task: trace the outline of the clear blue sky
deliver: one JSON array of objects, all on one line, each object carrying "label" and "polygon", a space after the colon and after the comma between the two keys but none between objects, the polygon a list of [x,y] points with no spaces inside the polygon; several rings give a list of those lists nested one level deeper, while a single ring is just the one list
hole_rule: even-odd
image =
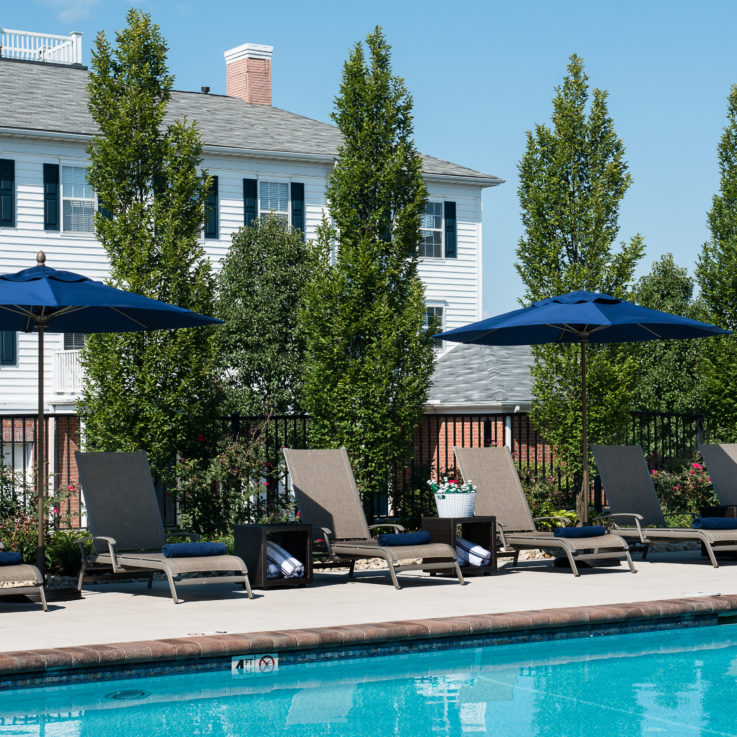
[{"label": "clear blue sky", "polygon": [[[248,0],[150,0],[136,4],[159,24],[170,46],[169,61],[178,89],[195,89],[208,84],[214,93],[225,93],[224,51],[245,42],[273,44],[273,102],[277,106],[327,122],[348,48],[380,23],[393,47],[393,71],[403,76],[414,97],[416,141],[421,151],[502,177],[507,182],[484,193],[484,311],[488,315],[514,308],[522,288],[513,266],[515,247],[521,231],[517,193],[517,166],[524,149],[526,130],[549,119],[554,87],[561,82],[569,55],[582,55],[591,86],[606,90],[617,132],[624,141],[633,182],[620,211],[621,240],[641,232],[648,248],[639,273],[647,272],[653,259],[669,251],[692,272],[701,245],[708,236],[705,216],[718,185],[716,148],[725,120],[726,98],[737,77],[737,4],[729,0],[665,0],[601,2],[594,0],[445,0],[283,0],[279,3]],[[65,34],[72,30],[84,31],[85,64],[96,32],[103,28],[109,36],[122,27],[130,3],[119,0],[27,0],[3,4],[0,21],[3,27]]]}]

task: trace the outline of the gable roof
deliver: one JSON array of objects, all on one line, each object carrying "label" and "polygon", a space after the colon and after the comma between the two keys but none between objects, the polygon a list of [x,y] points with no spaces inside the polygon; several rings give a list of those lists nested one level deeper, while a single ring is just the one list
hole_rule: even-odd
[{"label": "gable roof", "polygon": [[486,346],[466,344],[458,344],[438,358],[432,381],[428,403],[439,407],[467,407],[496,409],[503,405],[518,406],[524,410],[528,409],[532,401],[532,379],[530,373],[532,359],[529,346]]},{"label": "gable roof", "polygon": [[[324,157],[327,162],[335,158],[342,139],[337,127],[274,107],[248,103],[236,97],[189,92],[173,91],[165,120],[166,124],[185,117],[196,121],[204,146],[208,149],[222,149],[233,153],[302,156],[306,158]],[[87,107],[87,85],[89,72],[84,68],[52,64],[1,59],[0,68],[0,132],[40,132],[88,138],[98,132]],[[503,179],[423,154],[425,175],[460,178],[481,186],[492,186],[502,183]]]}]

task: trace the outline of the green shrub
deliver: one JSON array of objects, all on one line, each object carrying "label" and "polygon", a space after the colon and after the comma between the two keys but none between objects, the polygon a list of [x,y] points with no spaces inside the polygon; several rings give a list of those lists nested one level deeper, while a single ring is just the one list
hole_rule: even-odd
[{"label": "green shrub", "polygon": [[[520,477],[533,518],[542,517],[561,517],[567,520],[567,526],[573,526],[577,524],[578,520],[576,513],[568,505],[570,499],[566,492],[561,490],[557,478],[549,476],[533,477],[520,473]],[[553,530],[561,524],[554,520],[537,522],[537,529],[542,530]]]},{"label": "green shrub", "polygon": [[669,518],[668,523],[690,526],[693,514],[698,514],[703,507],[718,505],[718,501],[710,478],[702,463],[700,456],[690,460],[680,459],[670,462],[661,470],[655,469],[651,471],[652,479],[664,513],[679,516],[675,518]]}]

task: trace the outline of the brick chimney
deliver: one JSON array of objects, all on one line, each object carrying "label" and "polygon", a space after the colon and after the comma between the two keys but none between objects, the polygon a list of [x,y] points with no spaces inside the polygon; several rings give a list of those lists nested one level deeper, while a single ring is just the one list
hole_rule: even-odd
[{"label": "brick chimney", "polygon": [[271,87],[271,59],[273,51],[273,46],[247,43],[225,52],[225,57],[227,72],[227,83],[226,94],[230,96],[236,96],[250,103],[270,106],[272,102]]}]

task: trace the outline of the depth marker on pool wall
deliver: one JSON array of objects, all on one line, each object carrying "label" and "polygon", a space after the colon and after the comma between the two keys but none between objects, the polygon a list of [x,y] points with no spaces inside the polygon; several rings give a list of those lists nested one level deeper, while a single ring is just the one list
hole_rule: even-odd
[{"label": "depth marker on pool wall", "polygon": [[235,676],[240,676],[250,674],[264,674],[278,671],[279,659],[278,653],[268,653],[266,654],[250,654],[238,656],[234,656],[231,661],[231,673]]}]

